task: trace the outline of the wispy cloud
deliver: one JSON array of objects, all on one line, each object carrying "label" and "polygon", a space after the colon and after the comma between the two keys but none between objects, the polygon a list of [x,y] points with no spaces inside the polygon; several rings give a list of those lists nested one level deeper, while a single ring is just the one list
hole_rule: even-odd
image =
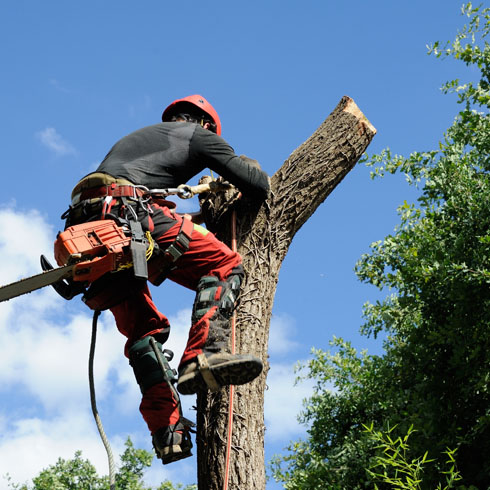
[{"label": "wispy cloud", "polygon": [[[101,474],[107,474],[107,459],[92,416],[89,396],[87,370],[90,336],[91,312],[80,302],[65,302],[49,287],[0,304],[0,438],[0,488],[4,487],[3,475],[9,473],[13,482],[28,482],[43,469],[57,461],[59,457],[72,459],[76,450],[81,450],[83,457],[90,460]],[[111,314],[105,311],[99,320],[94,371],[98,407],[116,459],[124,451],[124,443],[129,433],[136,446],[151,451],[151,438],[138,409],[141,395],[130,366],[123,352],[125,338],[118,332]],[[0,285],[40,272],[39,256],[42,252],[51,255],[53,230],[38,211],[20,212],[12,207],[0,207]],[[175,351],[175,359],[171,365],[176,366],[184,348],[190,323],[191,309],[186,309],[170,317],[173,329],[170,343],[165,346]],[[195,463],[195,459],[172,465],[171,472],[156,460],[147,478],[161,481],[172,476],[182,482],[184,473],[193,481]],[[195,420],[195,412],[190,409],[196,397],[182,397],[185,416]]]},{"label": "wispy cloud", "polygon": [[37,210],[33,210],[23,213],[17,211],[13,208],[0,208],[0,257],[1,263],[0,274],[1,282],[5,284],[28,274],[40,272],[39,257],[41,253],[49,254],[51,252],[54,234],[52,228]]},{"label": "wispy cloud", "polygon": [[271,319],[270,328],[269,353],[270,355],[279,356],[283,356],[292,352],[298,346],[298,342],[292,339],[296,333],[295,322],[294,318],[286,314],[274,314]]},{"label": "wispy cloud", "polygon": [[54,87],[57,91],[68,94],[69,93],[71,93],[71,91],[64,86],[56,79],[53,78],[49,80],[49,84]]},{"label": "wispy cloud", "polygon": [[266,441],[270,442],[283,441],[288,442],[286,438],[293,438],[305,432],[305,427],[299,424],[297,418],[303,407],[303,400],[312,395],[313,381],[307,380],[295,385],[296,374],[294,368],[294,364],[285,364],[271,364],[271,368],[268,374],[267,383],[268,389],[265,394],[265,411],[266,433]]},{"label": "wispy cloud", "polygon": [[44,146],[54,153],[59,156],[74,155],[77,153],[75,148],[60,135],[54,127],[48,127],[36,133],[36,136]]},{"label": "wispy cloud", "polygon": [[[271,320],[269,345],[270,363],[270,369],[267,379],[267,389],[265,395],[266,442],[282,442],[287,443],[289,439],[304,433],[305,428],[298,422],[297,418],[303,406],[303,400],[311,395],[313,383],[307,380],[296,385],[295,366],[298,360],[294,354],[298,349],[299,343],[295,338],[296,331],[294,318],[285,314],[274,314]],[[295,360],[289,362],[291,358]]]}]

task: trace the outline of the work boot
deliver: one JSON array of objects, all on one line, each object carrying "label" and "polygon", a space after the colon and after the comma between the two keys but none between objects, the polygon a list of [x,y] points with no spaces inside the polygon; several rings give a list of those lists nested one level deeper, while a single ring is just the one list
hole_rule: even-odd
[{"label": "work boot", "polygon": [[158,429],[153,435],[152,439],[153,445],[157,458],[161,459],[164,465],[192,456],[192,444],[190,436],[191,427],[195,424],[185,418],[181,418],[177,424]]},{"label": "work boot", "polygon": [[216,353],[204,353],[199,355],[194,359],[179,368],[179,375],[177,389],[182,394],[193,394],[208,389],[212,391],[217,391],[221,388],[228,385],[241,385],[252,381],[262,372],[263,365],[261,360],[251,355],[239,354],[231,354],[224,352]]}]

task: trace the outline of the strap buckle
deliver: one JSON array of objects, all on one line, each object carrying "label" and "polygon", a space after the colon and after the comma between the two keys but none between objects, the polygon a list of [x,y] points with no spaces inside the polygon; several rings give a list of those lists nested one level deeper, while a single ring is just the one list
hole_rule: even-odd
[{"label": "strap buckle", "polygon": [[186,218],[184,218],[180,229],[176,237],[172,243],[164,250],[164,254],[165,258],[173,262],[177,261],[188,249],[190,244],[193,227],[192,221]]}]

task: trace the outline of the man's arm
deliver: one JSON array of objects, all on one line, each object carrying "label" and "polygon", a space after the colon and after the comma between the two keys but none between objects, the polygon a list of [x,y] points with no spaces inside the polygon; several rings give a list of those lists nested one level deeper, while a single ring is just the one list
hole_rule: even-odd
[{"label": "man's arm", "polygon": [[241,156],[236,155],[233,149],[224,139],[209,131],[203,129],[198,126],[193,136],[190,147],[190,158],[196,159],[234,185],[242,192],[247,195],[264,201],[268,196],[270,188],[269,177],[260,167],[257,161],[249,158],[243,155]]}]

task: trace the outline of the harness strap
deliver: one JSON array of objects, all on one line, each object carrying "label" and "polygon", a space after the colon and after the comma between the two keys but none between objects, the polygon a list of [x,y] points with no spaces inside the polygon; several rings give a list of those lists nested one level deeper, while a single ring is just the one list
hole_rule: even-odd
[{"label": "harness strap", "polygon": [[131,184],[122,184],[112,183],[106,185],[85,189],[73,195],[72,200],[72,205],[75,205],[82,201],[109,196],[118,197],[128,197],[136,199],[144,195],[144,190]]},{"label": "harness strap", "polygon": [[171,262],[175,262],[182,255],[188,250],[191,239],[193,228],[193,222],[189,219],[183,218],[181,226],[179,231],[173,243],[172,243],[164,250],[164,254],[167,260]]},{"label": "harness strap", "polygon": [[189,249],[189,245],[192,238],[192,233],[194,226],[193,222],[189,219],[183,218],[179,231],[173,242],[165,249],[161,253],[157,254],[156,258],[152,261],[154,273],[150,275],[149,279],[152,284],[156,286],[160,285],[165,279],[172,268],[174,263]]}]

